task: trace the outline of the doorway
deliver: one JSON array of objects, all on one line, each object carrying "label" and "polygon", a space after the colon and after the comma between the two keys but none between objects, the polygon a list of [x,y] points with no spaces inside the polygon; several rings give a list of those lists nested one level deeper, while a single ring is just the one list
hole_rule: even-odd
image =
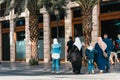
[{"label": "doorway", "polygon": [[113,40],[115,40],[119,37],[117,37],[119,33],[120,35],[120,19],[110,19],[112,20],[107,20],[101,21],[101,35],[103,38],[104,33],[107,33],[110,39],[111,38]]},{"label": "doorway", "polygon": [[[101,35],[103,38],[104,33],[107,33],[109,38],[110,38],[114,41],[117,42],[118,38],[118,36],[120,33],[120,19],[113,19],[109,20],[101,21]],[[120,54],[119,52],[118,57],[120,60]],[[118,52],[120,50],[117,50],[117,54]],[[116,46],[116,48],[117,48],[117,47]]]},{"label": "doorway", "polygon": [[3,33],[2,36],[2,60],[5,61],[10,61],[10,40],[9,33]]},{"label": "doorway", "polygon": [[40,27],[39,32],[38,45],[38,57],[40,61],[43,61],[44,59],[44,43],[43,39],[44,41],[43,36],[43,28],[41,28]]},{"label": "doorway", "polygon": [[[61,45],[61,48],[62,52],[60,56],[62,61],[65,61],[65,31],[64,26],[59,26],[58,31],[59,29],[59,40],[58,40]],[[51,34],[52,40],[55,38],[57,38],[57,27],[52,27],[51,30]]]},{"label": "doorway", "polygon": [[84,43],[83,37],[82,28],[82,24],[74,24],[74,28],[73,32],[74,30],[73,35],[75,40],[76,37],[79,37],[82,43],[83,41]]},{"label": "doorway", "polygon": [[16,60],[24,60],[26,58],[25,51],[25,31],[20,31],[22,32],[17,32],[16,35],[17,36],[16,41]]}]

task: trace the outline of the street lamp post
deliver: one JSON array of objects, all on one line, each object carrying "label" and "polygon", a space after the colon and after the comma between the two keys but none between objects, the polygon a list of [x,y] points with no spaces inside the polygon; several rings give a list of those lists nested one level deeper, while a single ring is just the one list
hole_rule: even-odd
[{"label": "street lamp post", "polygon": [[59,12],[56,8],[55,13],[55,15],[57,20],[56,24],[57,22],[56,26],[57,24],[57,38],[59,42],[59,19],[60,15],[59,17]]}]

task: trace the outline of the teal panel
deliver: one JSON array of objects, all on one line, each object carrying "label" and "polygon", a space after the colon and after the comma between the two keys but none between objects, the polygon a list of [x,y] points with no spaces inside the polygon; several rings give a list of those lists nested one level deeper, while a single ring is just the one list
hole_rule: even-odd
[{"label": "teal panel", "polygon": [[39,40],[38,43],[38,58],[40,59],[44,59],[44,47],[43,40]]},{"label": "teal panel", "polygon": [[19,59],[25,59],[25,41],[23,40],[19,41],[17,41],[16,44],[16,58]]},{"label": "teal panel", "polygon": [[61,51],[62,49],[61,58],[62,59],[66,58],[65,57],[65,39],[63,38],[59,38],[59,41],[61,45]]}]

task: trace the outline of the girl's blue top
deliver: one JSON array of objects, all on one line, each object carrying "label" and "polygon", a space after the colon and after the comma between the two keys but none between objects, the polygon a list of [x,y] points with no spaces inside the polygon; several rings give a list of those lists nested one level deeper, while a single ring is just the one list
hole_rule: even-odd
[{"label": "girl's blue top", "polygon": [[59,44],[52,44],[51,55],[53,53],[60,54],[61,52],[61,45]]}]

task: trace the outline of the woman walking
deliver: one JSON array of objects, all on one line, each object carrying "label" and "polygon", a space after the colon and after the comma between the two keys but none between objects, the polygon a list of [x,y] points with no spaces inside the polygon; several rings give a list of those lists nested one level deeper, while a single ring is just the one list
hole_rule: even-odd
[{"label": "woman walking", "polygon": [[74,41],[73,46],[70,52],[71,57],[71,61],[70,61],[72,65],[73,71],[75,74],[80,74],[81,73],[82,59],[82,48],[81,50],[82,46],[80,39],[78,37],[76,38],[75,39],[75,43]]},{"label": "woman walking", "polygon": [[98,37],[98,40],[96,44],[95,43],[95,48],[97,51],[96,58],[96,62],[98,66],[98,68],[100,71],[100,73],[103,73],[104,69],[105,71],[106,60],[103,54],[104,51],[105,53],[105,51],[107,47],[107,46],[103,41],[101,37]]}]

